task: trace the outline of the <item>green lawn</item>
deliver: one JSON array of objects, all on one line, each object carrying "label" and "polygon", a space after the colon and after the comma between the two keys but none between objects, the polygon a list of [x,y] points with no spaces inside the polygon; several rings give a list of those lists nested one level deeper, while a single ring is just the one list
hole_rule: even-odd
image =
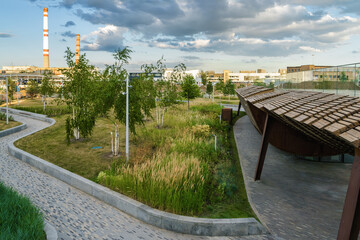
[{"label": "green lawn", "polygon": [[9,187],[7,187],[0,182],[0,239],[7,239],[11,240],[24,239],[46,239],[45,232],[43,231],[44,223],[41,212],[35,207],[33,205],[28,198],[20,195]]},{"label": "green lawn", "polygon": [[[180,104],[177,108],[169,109],[164,118],[164,127],[159,129],[153,119],[148,119],[144,126],[137,127],[137,136],[130,135],[130,165],[125,165],[123,157],[115,158],[111,156],[110,133],[114,129],[111,121],[105,118],[98,118],[91,138],[73,141],[68,146],[66,141],[65,124],[66,115],[54,117],[57,123],[53,126],[16,142],[16,146],[24,150],[80,175],[140,201],[153,207],[170,212],[194,216],[217,218],[255,217],[248,203],[231,126],[225,123],[220,124],[218,116],[221,110],[218,104],[211,104],[208,100],[199,99],[191,103],[191,110],[187,111],[187,104]],[[125,128],[121,124],[119,130],[121,156],[124,156]],[[214,151],[214,138],[211,134],[216,134],[218,138],[218,150]],[[99,149],[92,149],[92,147],[102,147]]]},{"label": "green lawn", "polygon": [[0,131],[1,131],[12,128],[16,126],[21,125],[21,123],[19,122],[13,121],[9,121],[7,125],[6,122],[6,120],[0,120]]}]

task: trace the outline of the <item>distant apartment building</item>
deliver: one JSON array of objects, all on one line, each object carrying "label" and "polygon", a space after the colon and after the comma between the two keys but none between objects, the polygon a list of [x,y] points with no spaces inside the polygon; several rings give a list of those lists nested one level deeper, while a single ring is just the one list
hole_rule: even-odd
[{"label": "distant apartment building", "polygon": [[232,71],[226,70],[224,70],[224,82],[228,82],[230,78],[230,73],[231,75]]},{"label": "distant apartment building", "polygon": [[215,73],[215,71],[206,71],[207,76],[209,81],[211,82],[215,82],[220,80],[224,80],[224,75],[223,71],[222,73]]},{"label": "distant apartment building", "polygon": [[[317,66],[313,67],[308,70],[293,72],[288,72],[286,80],[292,82],[316,81],[335,81],[339,80],[344,81],[353,81],[359,77],[357,71],[356,70],[355,72],[353,67],[334,67],[320,66]],[[286,69],[289,71],[289,67]]]},{"label": "distant apartment building", "polygon": [[265,69],[259,69],[255,70],[242,70],[238,72],[233,72],[225,69],[223,73],[216,73],[213,71],[206,71],[209,81],[214,82],[221,80],[224,80],[224,82],[231,80],[232,82],[241,83],[265,82],[269,82],[274,81],[280,79],[286,79],[286,70],[284,69],[280,70],[277,72],[268,72],[267,73]]},{"label": "distant apartment building", "polygon": [[300,72],[304,71],[315,70],[323,68],[329,68],[332,66],[324,66],[308,65],[303,65],[299,66],[288,66],[287,69],[287,73]]},{"label": "distant apartment building", "polygon": [[275,80],[280,78],[281,76],[281,74],[277,72],[275,72],[269,73],[271,72],[259,73],[255,72],[245,73],[239,72],[241,73],[230,73],[229,76],[229,80],[230,78],[232,82],[245,83],[262,82]]},{"label": "distant apartment building", "polygon": [[281,74],[279,75],[286,75],[287,73],[287,69],[280,69],[277,71]]}]

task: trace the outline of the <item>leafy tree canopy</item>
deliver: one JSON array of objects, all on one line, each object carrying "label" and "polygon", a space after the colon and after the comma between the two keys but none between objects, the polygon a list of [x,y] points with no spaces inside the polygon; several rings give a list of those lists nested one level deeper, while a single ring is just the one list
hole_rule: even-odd
[{"label": "leafy tree canopy", "polygon": [[185,76],[181,84],[182,91],[181,94],[183,97],[187,99],[188,103],[188,110],[189,108],[189,103],[191,99],[195,99],[196,97],[200,96],[200,89],[196,83],[194,77],[191,75],[185,75]]}]

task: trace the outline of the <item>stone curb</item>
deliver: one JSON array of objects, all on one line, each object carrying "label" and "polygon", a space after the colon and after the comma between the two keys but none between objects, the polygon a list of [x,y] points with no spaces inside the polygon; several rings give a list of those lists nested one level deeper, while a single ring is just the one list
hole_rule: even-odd
[{"label": "stone curb", "polygon": [[[15,157],[72,186],[130,215],[146,223],[168,230],[186,234],[208,236],[235,236],[258,235],[267,233],[266,229],[254,218],[215,219],[199,218],[185,216],[164,212],[150,207],[126,196],[111,190],[105,187],[80,176],[26,152],[14,146],[16,139],[8,144],[8,152]],[[48,118],[47,120],[43,119],[42,121],[51,122],[51,126],[55,123],[54,119]],[[33,133],[30,133],[22,137],[25,137]]]},{"label": "stone curb", "polygon": [[0,132],[0,137],[3,137],[11,134],[16,133],[23,130],[27,128],[27,125],[23,123],[24,124],[22,124],[18,126],[16,126],[12,128],[1,131]]},{"label": "stone curb", "polygon": [[[52,123],[54,120],[50,118],[49,119],[46,115],[34,113],[26,111],[14,109],[12,108],[8,108],[9,113],[15,114],[18,115],[25,117],[28,117],[37,120],[44,121],[50,123]],[[5,107],[1,107],[0,109],[2,112],[6,112],[6,108]]]},{"label": "stone curb", "polygon": [[55,227],[49,223],[50,222],[45,221],[44,230],[46,234],[46,239],[49,240],[56,240],[58,239],[58,235]]}]

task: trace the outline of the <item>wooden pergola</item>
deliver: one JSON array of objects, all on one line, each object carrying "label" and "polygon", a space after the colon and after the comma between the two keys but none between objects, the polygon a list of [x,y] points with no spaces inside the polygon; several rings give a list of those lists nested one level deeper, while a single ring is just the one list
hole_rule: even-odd
[{"label": "wooden pergola", "polygon": [[255,86],[241,88],[236,90],[238,96],[240,100],[239,107],[243,106],[252,123],[262,136],[262,141],[256,170],[254,179],[255,181],[260,179],[267,149],[269,143],[282,150],[299,155],[306,156],[328,156],[349,153],[354,155],[354,159],[346,197],[338,234],[338,239],[357,239],[359,234],[360,224],[360,201],[359,197],[360,185],[360,98],[332,94],[319,92],[287,90],[277,90]]}]

